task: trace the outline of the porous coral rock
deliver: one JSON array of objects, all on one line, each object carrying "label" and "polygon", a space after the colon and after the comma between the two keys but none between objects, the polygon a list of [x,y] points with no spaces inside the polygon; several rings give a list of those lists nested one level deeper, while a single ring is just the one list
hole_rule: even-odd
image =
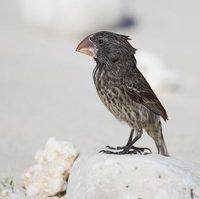
[{"label": "porous coral rock", "polygon": [[25,186],[27,196],[54,196],[59,193],[66,191],[67,179],[69,175],[72,166],[78,154],[72,143],[63,141],[58,141],[54,138],[49,138],[43,150],[36,153],[35,158],[37,163],[26,171],[24,175],[24,188]]}]

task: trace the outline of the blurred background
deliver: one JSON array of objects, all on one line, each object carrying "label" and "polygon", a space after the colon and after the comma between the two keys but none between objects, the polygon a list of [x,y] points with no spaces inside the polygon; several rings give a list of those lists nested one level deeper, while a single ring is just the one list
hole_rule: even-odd
[{"label": "blurred background", "polygon": [[[125,124],[116,120],[106,109],[97,95],[92,78],[92,73],[95,63],[91,58],[75,52],[76,47],[83,37],[100,30],[108,30],[128,35],[132,38],[131,44],[138,49],[137,54],[138,66],[152,86],[169,114],[169,121],[163,123],[163,132],[170,154],[176,158],[200,164],[200,133],[199,129],[200,119],[200,111],[199,54],[200,50],[199,43],[200,28],[199,23],[200,14],[199,9],[200,3],[196,0],[189,1],[173,0],[166,1],[154,0],[150,1],[138,0],[103,0],[99,1],[89,0],[19,0],[15,1],[9,0],[0,0],[0,136],[0,176],[12,176],[18,179],[24,170],[34,162],[34,153],[43,146],[48,138],[53,136],[60,140],[72,141],[81,153],[88,152],[96,152],[108,145],[117,146],[125,145],[131,129]],[[148,135],[144,135],[136,145],[152,148],[153,152],[157,153],[154,142]]]}]

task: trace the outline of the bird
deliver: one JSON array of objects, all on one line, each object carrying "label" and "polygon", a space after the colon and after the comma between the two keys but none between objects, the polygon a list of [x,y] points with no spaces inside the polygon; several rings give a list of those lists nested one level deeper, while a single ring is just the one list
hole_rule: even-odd
[{"label": "bird", "polygon": [[96,61],[96,66],[93,71],[93,79],[98,94],[102,102],[113,115],[118,119],[127,123],[131,128],[130,136],[127,143],[123,146],[113,147],[107,145],[106,150],[101,150],[100,152],[108,154],[117,154],[121,155],[126,154],[144,154],[151,153],[150,148],[142,148],[134,146],[137,141],[142,137],[144,131],[154,140],[158,153],[164,156],[169,156],[169,154],[163,136],[161,118],[165,121],[168,120],[167,112],[143,75],[137,67],[137,61],[135,57],[137,49],[132,46],[129,42],[130,38],[128,36],[107,31],[101,31],[89,35],[78,44],[76,51],[90,56]]}]

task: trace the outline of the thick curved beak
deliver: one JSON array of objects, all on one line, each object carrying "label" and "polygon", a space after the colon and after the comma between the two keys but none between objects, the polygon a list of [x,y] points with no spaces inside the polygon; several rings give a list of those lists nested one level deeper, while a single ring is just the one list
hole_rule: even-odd
[{"label": "thick curved beak", "polygon": [[87,37],[80,42],[76,49],[77,52],[83,53],[90,56],[94,58],[97,58],[97,48],[94,43],[90,40],[90,36]]}]

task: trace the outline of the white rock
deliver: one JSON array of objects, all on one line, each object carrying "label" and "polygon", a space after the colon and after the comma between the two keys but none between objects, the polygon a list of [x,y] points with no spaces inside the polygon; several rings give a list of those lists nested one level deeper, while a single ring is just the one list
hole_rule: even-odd
[{"label": "white rock", "polygon": [[168,68],[165,63],[163,59],[154,53],[143,50],[138,50],[136,53],[137,65],[138,67],[152,87],[156,92],[169,91],[173,91],[177,89],[178,87],[178,77],[177,72],[173,70]]},{"label": "white rock", "polygon": [[0,194],[0,198],[3,199],[66,199],[66,198],[65,196],[61,197],[47,197],[43,196],[39,197],[38,196],[34,197],[30,197],[26,195],[25,194],[24,192],[17,190],[15,192],[7,194],[6,196],[1,196]]},{"label": "white rock", "polygon": [[77,160],[73,167],[69,178],[68,185],[67,198],[72,199],[147,199],[195,199],[200,198],[200,167],[169,157],[165,157],[158,155],[148,155],[144,156],[130,155],[125,155],[121,156],[113,155],[98,154],[96,155],[92,155],[81,157]]},{"label": "white rock", "polygon": [[61,141],[56,141],[55,138],[49,138],[45,146],[44,150],[37,152],[35,156],[36,164],[27,170],[24,175],[24,184],[26,191],[27,196],[54,196],[58,193],[62,192],[66,190],[66,181],[69,175],[70,170],[78,154],[78,153],[72,144],[73,143]]}]

